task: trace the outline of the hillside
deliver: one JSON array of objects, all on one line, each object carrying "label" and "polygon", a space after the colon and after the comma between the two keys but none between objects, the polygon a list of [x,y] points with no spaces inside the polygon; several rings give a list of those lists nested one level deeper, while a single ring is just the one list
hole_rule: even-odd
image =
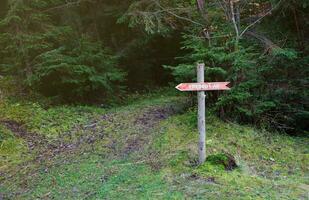
[{"label": "hillside", "polygon": [[[210,113],[207,114],[207,162],[201,166],[196,166],[198,136],[196,128],[196,112],[190,108],[190,103],[186,97],[176,95],[172,92],[160,92],[156,94],[133,97],[125,107],[101,108],[89,106],[55,106],[44,109],[40,104],[23,101],[1,100],[0,105],[0,176],[0,199],[191,199],[307,199],[309,191],[308,169],[309,157],[309,138],[288,136],[282,133],[273,133],[219,120]],[[228,155],[236,161],[237,167],[228,170],[223,162]]]}]

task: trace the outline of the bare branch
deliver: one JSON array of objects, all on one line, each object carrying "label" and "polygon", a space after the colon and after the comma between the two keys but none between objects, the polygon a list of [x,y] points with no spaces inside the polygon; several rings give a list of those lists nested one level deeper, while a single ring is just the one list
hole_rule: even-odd
[{"label": "bare branch", "polygon": [[276,10],[280,4],[282,0],[280,0],[275,6],[263,15],[258,19],[251,24],[246,27],[240,34],[239,37],[241,37],[252,27],[259,22],[265,17],[271,14],[273,10],[274,12],[275,8]]},{"label": "bare branch", "polygon": [[230,7],[231,13],[231,17],[234,27],[236,35],[236,38],[238,41],[239,37],[239,31],[237,23],[235,17],[234,6],[234,2],[231,0],[230,1]]},{"label": "bare branch", "polygon": [[66,7],[70,7],[79,5],[80,3],[88,1],[89,2],[93,2],[90,0],[76,0],[78,1],[67,2],[64,4],[56,6],[55,7],[49,8],[43,11],[43,12],[47,12],[52,10],[65,8]]},{"label": "bare branch", "polygon": [[254,38],[259,40],[259,41],[265,45],[267,53],[270,49],[272,51],[274,49],[281,49],[280,47],[271,41],[271,40],[264,36],[255,32],[251,31],[247,31],[245,34],[248,36],[254,37]]},{"label": "bare branch", "polygon": [[204,27],[204,25],[198,22],[194,21],[191,19],[181,16],[178,15],[172,12],[168,9],[167,9],[162,6],[161,5],[158,1],[153,1],[156,5],[162,9],[162,11],[164,11],[169,14],[172,15],[177,18],[183,20],[187,21],[200,26]]}]

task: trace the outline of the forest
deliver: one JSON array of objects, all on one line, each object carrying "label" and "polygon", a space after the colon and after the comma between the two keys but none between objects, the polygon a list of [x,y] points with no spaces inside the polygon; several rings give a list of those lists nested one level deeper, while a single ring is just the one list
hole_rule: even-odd
[{"label": "forest", "polygon": [[[307,199],[309,192],[309,109],[309,0],[96,0],[0,0],[0,199],[218,199]],[[197,82],[196,67],[197,63],[205,63],[205,82],[230,82],[231,90],[206,92],[207,161],[204,165],[197,165],[197,100],[195,92],[181,93],[174,88],[180,83]]]}]

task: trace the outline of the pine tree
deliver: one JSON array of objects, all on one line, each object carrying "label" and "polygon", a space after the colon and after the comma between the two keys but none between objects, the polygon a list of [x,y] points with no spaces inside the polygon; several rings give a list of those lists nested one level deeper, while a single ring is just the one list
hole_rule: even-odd
[{"label": "pine tree", "polygon": [[83,34],[78,33],[77,28],[73,22],[58,17],[50,12],[58,5],[65,5],[65,2],[59,1],[11,0],[8,5],[8,11],[4,19],[0,20],[0,47],[1,45],[0,53],[2,60],[0,60],[0,72],[17,76],[24,80],[24,83],[40,92],[49,96],[59,96],[67,99],[76,100],[86,96],[90,98],[90,94],[95,95],[99,91],[103,96],[109,94],[115,89],[119,89],[119,86],[112,87],[114,82],[120,83],[124,78],[124,74],[121,70],[117,69],[117,58],[109,53],[107,49],[100,43],[93,42],[91,37],[87,36],[87,33]]}]

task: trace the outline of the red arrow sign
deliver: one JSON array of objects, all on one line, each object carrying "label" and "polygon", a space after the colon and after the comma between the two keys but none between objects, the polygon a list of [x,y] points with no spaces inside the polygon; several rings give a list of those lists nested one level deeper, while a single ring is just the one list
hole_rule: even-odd
[{"label": "red arrow sign", "polygon": [[231,82],[210,82],[208,83],[182,83],[177,86],[176,85],[176,89],[180,90],[181,91],[207,91],[224,90],[230,90],[230,89],[227,85]]}]

